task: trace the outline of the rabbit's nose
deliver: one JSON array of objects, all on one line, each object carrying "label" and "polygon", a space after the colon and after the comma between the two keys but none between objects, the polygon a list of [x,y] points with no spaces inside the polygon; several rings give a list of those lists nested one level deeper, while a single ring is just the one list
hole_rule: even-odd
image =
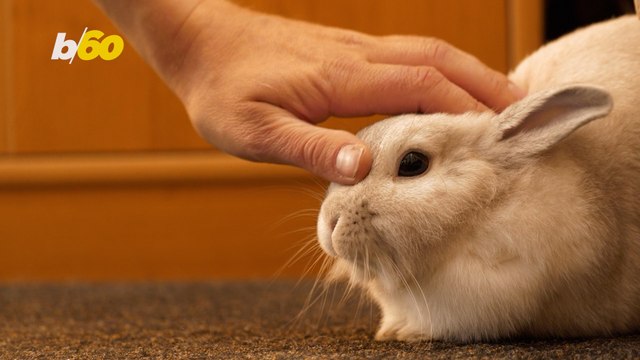
[{"label": "rabbit's nose", "polygon": [[339,215],[338,215],[331,219],[330,226],[332,237],[340,217]]},{"label": "rabbit's nose", "polygon": [[333,246],[333,242],[334,232],[338,222],[339,216],[330,217],[325,215],[321,213],[318,219],[317,230],[318,240],[322,249],[330,256],[337,256]]}]

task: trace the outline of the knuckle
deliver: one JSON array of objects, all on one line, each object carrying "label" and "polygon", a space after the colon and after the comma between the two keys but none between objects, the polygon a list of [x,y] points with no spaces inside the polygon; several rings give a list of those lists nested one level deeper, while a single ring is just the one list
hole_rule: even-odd
[{"label": "knuckle", "polygon": [[211,142],[221,150],[235,156],[254,161],[264,161],[269,160],[269,140],[273,132],[268,125],[264,112],[254,106],[246,105],[244,106],[239,106],[233,111],[227,114],[218,116],[218,120],[215,126],[215,135]]},{"label": "knuckle", "polygon": [[474,101],[472,111],[478,112],[482,112],[487,111],[487,109],[480,101],[473,99]]},{"label": "knuckle", "polygon": [[[350,84],[357,80],[358,75],[361,71],[363,63],[353,58],[333,58],[322,63],[318,72],[319,76],[314,86],[323,97],[322,99],[326,109],[333,110],[334,100],[338,98],[340,94],[346,94]],[[326,110],[321,116],[310,119],[315,122],[319,119],[323,119],[327,117]]]},{"label": "knuckle", "polygon": [[416,69],[417,73],[418,85],[424,95],[420,100],[418,112],[429,113],[436,111],[440,108],[445,99],[449,98],[452,90],[447,79],[436,69],[432,67],[421,67]]},{"label": "knuckle", "polygon": [[307,137],[294,140],[296,143],[293,148],[298,149],[299,160],[303,165],[305,167],[316,172],[324,168],[326,165],[323,155],[324,146],[323,145],[323,136],[320,134],[313,134]]},{"label": "knuckle", "polygon": [[259,161],[263,161],[267,160],[268,154],[266,145],[269,143],[265,140],[267,137],[264,132],[254,131],[253,132],[246,128],[242,129],[237,129],[234,138],[238,141],[236,145],[230,153],[237,156],[250,160]]},{"label": "knuckle", "polygon": [[392,35],[382,35],[377,38],[380,40],[380,41],[392,43],[401,41],[407,38],[409,36],[405,35],[396,35],[390,34]]},{"label": "knuckle", "polygon": [[261,114],[254,110],[246,110],[247,112],[243,114],[243,118],[251,121],[252,125],[246,125],[236,126],[232,129],[228,128],[226,133],[230,135],[230,140],[234,142],[232,154],[247,159],[257,161],[265,161],[270,160],[269,139],[273,137],[273,132],[270,126],[261,124],[263,122],[264,114]]},{"label": "knuckle", "polygon": [[492,73],[487,76],[488,89],[491,93],[496,95],[504,93],[508,88],[508,80],[505,78]]},{"label": "knuckle", "polygon": [[446,81],[445,77],[434,67],[424,66],[426,67],[414,67],[415,71],[414,78],[416,79],[416,83],[417,87],[434,91],[438,89],[442,88]]},{"label": "knuckle", "polygon": [[331,79],[331,80],[342,79],[346,77],[352,76],[355,72],[361,65],[357,60],[347,57],[340,57],[338,58],[334,58],[327,60],[322,63],[321,72],[324,78]]},{"label": "knuckle", "polygon": [[425,46],[425,53],[427,57],[433,61],[433,63],[440,64],[446,62],[450,57],[452,50],[451,45],[444,41],[440,39],[430,38],[427,42]]},{"label": "knuckle", "polygon": [[474,94],[477,99],[483,102],[493,109],[498,110],[503,108],[508,105],[509,105],[511,97],[509,89],[509,83],[508,79],[497,74],[491,71],[487,73],[487,75],[482,77],[482,87],[479,87]]},{"label": "knuckle", "polygon": [[340,43],[344,45],[357,47],[361,46],[365,46],[371,43],[372,39],[371,36],[354,31],[346,30],[342,30],[336,34],[335,39]]}]

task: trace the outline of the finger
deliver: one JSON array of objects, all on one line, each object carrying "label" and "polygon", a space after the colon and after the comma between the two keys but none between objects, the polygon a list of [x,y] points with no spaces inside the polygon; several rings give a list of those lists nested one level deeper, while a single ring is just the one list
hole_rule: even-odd
[{"label": "finger", "polygon": [[461,113],[469,111],[487,111],[487,108],[458,86],[450,81],[434,67],[422,66],[412,66],[381,64],[370,64],[365,66],[355,67],[348,70],[328,71],[327,75],[332,86],[330,113],[339,116],[359,116],[373,114],[395,114],[413,112],[431,113],[436,112]]},{"label": "finger", "polygon": [[[366,177],[370,170],[372,163],[372,156],[370,150],[359,138],[348,132],[321,128],[298,119],[282,109],[269,104],[256,102],[252,104],[254,108],[253,113],[260,113],[263,118],[260,122],[256,122],[252,129],[246,129],[239,134],[245,134],[245,139],[238,139],[234,140],[243,148],[235,154],[254,160],[294,165],[305,169],[327,180],[347,185],[354,184]],[[242,146],[248,139],[249,144]]]},{"label": "finger", "polygon": [[377,45],[372,47],[368,57],[369,61],[378,63],[412,65],[417,66],[421,65],[432,66],[438,69],[445,77],[494,110],[501,111],[509,105],[525,96],[525,92],[509,81],[506,76],[488,67],[473,56],[454,47],[443,41],[437,39],[403,36],[390,36],[382,39]]}]

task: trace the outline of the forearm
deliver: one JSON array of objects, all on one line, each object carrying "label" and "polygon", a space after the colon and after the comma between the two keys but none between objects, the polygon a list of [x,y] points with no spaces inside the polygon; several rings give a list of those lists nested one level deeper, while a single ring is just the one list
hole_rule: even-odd
[{"label": "forearm", "polygon": [[[235,5],[224,0],[94,0],[126,36],[128,40],[139,53],[180,96],[184,86],[184,78],[181,69],[185,66],[194,43],[200,33],[203,22],[207,22],[209,26],[214,26],[219,28],[220,39],[209,39],[209,44],[224,47],[225,36],[232,32],[228,28],[239,21],[233,18],[247,11]],[[202,11],[202,6],[206,4],[206,10]]]}]

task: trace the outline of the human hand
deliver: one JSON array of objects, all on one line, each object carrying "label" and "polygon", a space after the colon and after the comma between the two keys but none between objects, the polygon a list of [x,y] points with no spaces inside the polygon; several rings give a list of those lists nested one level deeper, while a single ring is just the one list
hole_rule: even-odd
[{"label": "human hand", "polygon": [[204,0],[195,5],[174,35],[175,47],[183,52],[155,52],[151,61],[184,103],[194,126],[202,137],[225,152],[250,160],[289,164],[304,168],[328,180],[345,184],[355,184],[368,174],[372,162],[371,153],[357,137],[346,131],[325,129],[315,126],[330,116],[349,117],[375,114],[486,111],[490,108],[499,111],[524,95],[510,83],[505,76],[488,68],[475,58],[437,39],[406,36],[375,37],[351,31],[317,25],[249,11],[221,0]]}]

